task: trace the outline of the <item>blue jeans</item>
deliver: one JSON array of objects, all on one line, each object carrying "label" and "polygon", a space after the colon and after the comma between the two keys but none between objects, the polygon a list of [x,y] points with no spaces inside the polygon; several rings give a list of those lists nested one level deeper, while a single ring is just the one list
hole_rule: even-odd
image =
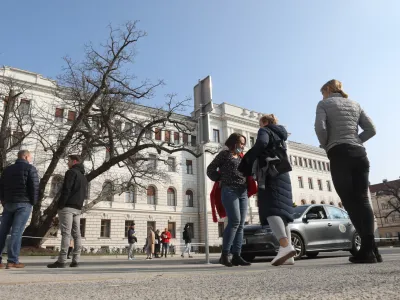
[{"label": "blue jeans", "polygon": [[248,206],[248,201],[247,190],[245,187],[241,188],[222,187],[222,203],[225,209],[228,219],[228,224],[224,230],[223,239],[223,247],[222,249],[224,254],[228,254],[230,252],[240,255],[243,239],[243,230],[246,218]]},{"label": "blue jeans", "polygon": [[163,256],[165,252],[165,256],[166,258],[169,250],[169,243],[164,243],[163,242],[162,247],[161,257],[163,257]]},{"label": "blue jeans", "polygon": [[19,256],[21,245],[22,235],[32,210],[32,205],[29,203],[6,203],[4,207],[0,228],[0,263],[2,260],[2,253],[4,249],[7,237],[11,228],[11,236],[8,245],[8,252],[7,254],[9,263],[19,263]]}]

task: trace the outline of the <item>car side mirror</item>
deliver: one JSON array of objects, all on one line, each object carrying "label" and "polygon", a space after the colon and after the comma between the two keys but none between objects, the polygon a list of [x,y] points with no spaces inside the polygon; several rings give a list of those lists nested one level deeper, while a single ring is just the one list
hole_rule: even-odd
[{"label": "car side mirror", "polygon": [[308,213],[305,218],[307,220],[312,220],[319,219],[318,215],[313,213]]}]

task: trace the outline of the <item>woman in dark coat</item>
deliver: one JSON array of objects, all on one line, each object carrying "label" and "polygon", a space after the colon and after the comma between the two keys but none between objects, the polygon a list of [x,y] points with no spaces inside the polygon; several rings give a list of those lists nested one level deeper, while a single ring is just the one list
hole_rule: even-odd
[{"label": "woman in dark coat", "polygon": [[[289,173],[284,173],[275,177],[265,176],[265,189],[261,188],[262,184],[259,181],[258,200],[260,221],[262,225],[269,224],[274,234],[279,241],[280,245],[279,251],[277,255],[271,262],[275,267],[285,263],[290,264],[294,263],[293,257],[296,253],[294,248],[291,243],[291,234],[287,224],[293,221],[292,215],[293,213],[292,188]],[[264,155],[272,146],[273,142],[286,141],[288,135],[286,129],[282,126],[277,124],[277,118],[272,114],[263,116],[260,120],[260,128],[258,132],[256,143],[252,149],[253,155],[261,161]]]}]

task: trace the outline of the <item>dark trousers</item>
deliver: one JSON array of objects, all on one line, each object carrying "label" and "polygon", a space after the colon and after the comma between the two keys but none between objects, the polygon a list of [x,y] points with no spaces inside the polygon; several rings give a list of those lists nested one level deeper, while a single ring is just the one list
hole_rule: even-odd
[{"label": "dark trousers", "polygon": [[331,163],[331,173],[334,186],[341,200],[344,207],[347,211],[353,224],[360,235],[362,239],[373,239],[374,231],[374,214],[368,197],[369,179],[369,171],[370,165],[364,148],[355,146],[344,146],[340,145],[333,148],[327,153]]}]

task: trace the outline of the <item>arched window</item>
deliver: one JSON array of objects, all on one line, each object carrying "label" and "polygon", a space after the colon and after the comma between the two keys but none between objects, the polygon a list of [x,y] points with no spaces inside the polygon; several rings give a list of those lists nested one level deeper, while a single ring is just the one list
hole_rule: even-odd
[{"label": "arched window", "polygon": [[325,201],[321,201],[321,204],[325,204]]},{"label": "arched window", "polygon": [[105,181],[103,185],[103,189],[102,191],[105,196],[106,196],[105,201],[113,202],[112,201],[114,200],[113,189],[113,184],[109,181]]},{"label": "arched window", "polygon": [[135,187],[132,185],[131,184],[128,188],[128,189],[125,193],[125,203],[135,203]]},{"label": "arched window", "polygon": [[343,208],[342,202],[339,202],[338,205],[340,208]]},{"label": "arched window", "polygon": [[149,186],[147,189],[147,203],[150,204],[155,205],[156,203],[156,191],[154,187],[153,186]]},{"label": "arched window", "polygon": [[332,202],[331,200],[330,205],[332,205],[333,207],[334,203],[333,200]]},{"label": "arched window", "polygon": [[306,204],[306,200],[302,199],[301,201],[301,205],[305,205]]},{"label": "arched window", "polygon": [[193,207],[193,192],[191,190],[187,190],[186,193],[186,207]]},{"label": "arched window", "polygon": [[60,175],[54,175],[51,182],[50,197],[54,198],[61,189],[63,184],[63,177]]},{"label": "arched window", "polygon": [[312,199],[311,204],[316,204],[316,202],[317,201],[313,200]]},{"label": "arched window", "polygon": [[168,188],[167,193],[167,205],[170,206],[176,206],[176,199],[175,192],[173,188]]}]

